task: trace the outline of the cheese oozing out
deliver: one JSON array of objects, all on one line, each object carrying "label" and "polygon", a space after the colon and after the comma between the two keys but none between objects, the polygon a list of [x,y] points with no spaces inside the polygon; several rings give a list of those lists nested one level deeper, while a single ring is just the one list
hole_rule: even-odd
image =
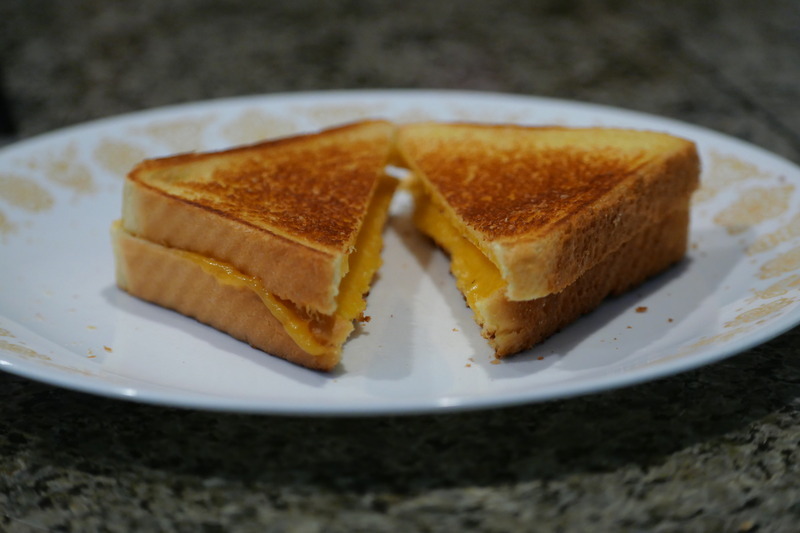
[{"label": "cheese oozing out", "polygon": [[244,274],[228,263],[188,251],[176,251],[197,264],[207,273],[215,277],[218,282],[250,290],[256,294],[275,318],[280,321],[286,332],[302,350],[312,355],[320,355],[329,351],[345,341],[352,328],[341,330],[338,337],[322,340],[315,334],[315,330],[331,331],[329,324],[336,319],[351,322],[362,314],[366,307],[364,295],[368,292],[375,273],[381,265],[382,231],[397,180],[385,176],[380,180],[357,238],[353,251],[348,258],[348,270],[339,287],[335,316],[322,315],[308,312],[289,301],[278,297],[265,289],[260,279]]},{"label": "cheese oozing out", "polygon": [[479,302],[500,291],[505,291],[507,284],[497,267],[483,252],[460,233],[447,216],[435,203],[430,195],[425,193],[421,184],[413,182],[411,187],[415,202],[414,221],[417,227],[440,245],[450,256],[450,267],[458,288],[463,294],[468,304],[475,312],[479,312]]}]

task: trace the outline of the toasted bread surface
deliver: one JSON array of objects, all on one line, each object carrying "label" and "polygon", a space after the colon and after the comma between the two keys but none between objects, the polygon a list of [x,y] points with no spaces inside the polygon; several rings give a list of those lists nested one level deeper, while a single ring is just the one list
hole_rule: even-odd
[{"label": "toasted bread surface", "polygon": [[600,128],[531,127],[464,124],[419,123],[402,126],[398,132],[397,148],[401,158],[453,224],[497,265],[507,283],[507,298],[514,301],[530,300],[563,290],[605,257],[670,211],[678,199],[686,202],[699,183],[699,158],[693,142],[662,133]]},{"label": "toasted bread surface", "polygon": [[339,283],[347,271],[347,257],[353,246],[365,214],[391,152],[394,126],[386,121],[365,121],[312,134],[270,141],[213,153],[194,153],[144,161],[132,170],[126,179],[123,201],[123,227],[132,234],[169,247],[188,250],[229,262],[245,273],[260,278],[269,290],[306,308],[328,314],[333,313]]},{"label": "toasted bread surface", "polygon": [[223,283],[199,264],[188,259],[187,254],[135,237],[116,224],[112,229],[112,239],[116,262],[117,285],[137,297],[196,319],[268,353],[309,368],[330,371],[340,362],[342,344],[353,328],[352,322],[335,317],[323,317],[313,325],[314,335],[329,346],[323,353],[312,355],[301,349],[286,331],[283,325],[268,309],[255,292],[239,286]]}]

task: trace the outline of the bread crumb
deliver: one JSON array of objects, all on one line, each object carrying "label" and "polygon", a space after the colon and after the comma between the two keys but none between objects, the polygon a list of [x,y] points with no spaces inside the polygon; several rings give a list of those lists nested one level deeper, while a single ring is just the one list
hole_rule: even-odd
[{"label": "bread crumb", "polygon": [[501,364],[501,361],[499,359],[495,359],[490,362],[494,365]]},{"label": "bread crumb", "polygon": [[357,319],[359,322],[366,323],[370,322],[371,318],[371,316],[361,313],[358,317],[358,319]]},{"label": "bread crumb", "polygon": [[96,355],[88,355],[87,358],[96,358]]},{"label": "bread crumb", "polygon": [[97,327],[92,325],[88,325],[85,327],[89,330],[96,330],[97,328]]},{"label": "bread crumb", "polygon": [[672,323],[673,322],[673,318],[668,318],[668,322]]},{"label": "bread crumb", "polygon": [[538,355],[537,360],[544,360],[544,357],[543,356],[539,356]]},{"label": "bread crumb", "polygon": [[453,333],[454,332],[458,332],[459,331],[458,328],[452,328]]},{"label": "bread crumb", "polygon": [[471,363],[465,363],[467,364],[464,366],[469,367],[473,366],[471,364]]},{"label": "bread crumb", "polygon": [[635,311],[638,313],[644,313],[648,311],[648,307],[644,306],[640,306],[635,309]]},{"label": "bread crumb", "polygon": [[111,353],[113,351],[111,347],[107,346],[104,345],[103,347],[106,352]]}]

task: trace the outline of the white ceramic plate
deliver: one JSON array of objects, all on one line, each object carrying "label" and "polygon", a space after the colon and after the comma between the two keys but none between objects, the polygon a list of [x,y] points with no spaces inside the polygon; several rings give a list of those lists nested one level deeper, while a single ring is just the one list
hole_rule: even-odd
[{"label": "white ceramic plate", "polygon": [[[798,167],[758,148],[707,130],[658,117],[592,105],[538,98],[480,93],[425,91],[360,91],[248,97],[178,106],[108,119],[38,137],[0,149],[0,368],[38,381],[106,396],[174,406],[278,414],[343,415],[417,413],[511,405],[585,394],[660,378],[719,360],[776,336],[800,321],[800,200]],[[408,197],[397,196],[386,233],[383,268],[369,298],[370,321],[346,346],[341,368],[329,376],[309,371],[267,355],[195,321],[136,299],[116,289],[107,228],[119,216],[123,174],[139,159],[190,150],[219,149],[259,139],[312,130],[365,117],[383,117],[401,122],[427,119],[627,127],[667,131],[697,141],[704,162],[703,185],[695,200],[690,254],[681,265],[623,297],[612,300],[532,350],[497,365],[449,275],[447,259],[410,228]]]}]

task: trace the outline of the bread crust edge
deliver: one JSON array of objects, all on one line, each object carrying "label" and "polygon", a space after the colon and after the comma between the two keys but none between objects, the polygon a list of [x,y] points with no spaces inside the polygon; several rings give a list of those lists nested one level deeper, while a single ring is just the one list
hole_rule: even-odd
[{"label": "bread crust edge", "polygon": [[[334,347],[320,355],[312,355],[302,350],[286,332],[282,324],[271,314],[258,295],[248,289],[222,283],[197,265],[169,249],[128,234],[119,224],[113,224],[111,234],[117,267],[117,283],[119,287],[135,297],[172,310],[210,326],[267,353],[307,368],[329,372],[339,364],[341,357],[341,346]],[[336,337],[346,338],[353,329],[353,324],[340,319],[336,322]]]},{"label": "bread crust edge", "polygon": [[481,328],[481,332],[495,351],[496,358],[503,358],[535,346],[584,315],[596,309],[609,297],[623,294],[681,261],[685,256],[687,248],[690,217],[690,207],[686,205],[674,210],[661,220],[647,227],[560,292],[543,297],[526,301],[511,301],[501,290],[476,305],[475,318]]}]

